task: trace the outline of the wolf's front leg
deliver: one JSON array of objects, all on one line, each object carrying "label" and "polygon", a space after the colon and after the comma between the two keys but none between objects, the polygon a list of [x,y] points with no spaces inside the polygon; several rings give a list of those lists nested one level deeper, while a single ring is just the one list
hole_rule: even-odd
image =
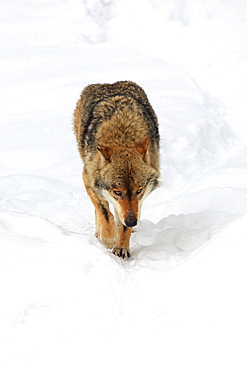
[{"label": "wolf's front leg", "polygon": [[129,246],[132,229],[131,227],[127,227],[120,222],[118,229],[117,242],[115,248],[113,249],[113,253],[118,256],[123,258],[127,258],[130,257],[130,251]]},{"label": "wolf's front leg", "polygon": [[95,211],[96,231],[95,235],[107,248],[111,249],[115,246],[116,242],[116,228],[114,218],[112,214],[109,209],[107,202],[98,201],[100,202],[98,203],[94,203],[95,207]]},{"label": "wolf's front leg", "polygon": [[83,177],[86,190],[92,202],[95,207],[95,213],[96,231],[95,235],[107,248],[111,249],[115,246],[116,242],[116,228],[115,224],[114,217],[110,211],[109,208],[108,202],[103,199],[99,194],[95,192],[89,184],[88,178],[86,173],[84,169]]}]

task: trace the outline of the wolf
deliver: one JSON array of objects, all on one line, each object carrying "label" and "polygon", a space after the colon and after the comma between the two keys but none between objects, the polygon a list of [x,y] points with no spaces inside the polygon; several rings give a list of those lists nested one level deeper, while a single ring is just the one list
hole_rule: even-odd
[{"label": "wolf", "polygon": [[[130,238],[132,230],[140,217],[142,201],[159,185],[160,167],[159,144],[160,140],[157,117],[143,89],[135,83],[130,81],[120,81],[112,84],[93,84],[88,86],[83,90],[75,108],[73,125],[80,155],[84,163],[83,178],[86,190],[95,208],[96,237],[117,256],[124,258],[130,257]],[[109,208],[109,202],[115,211],[115,219]]]}]

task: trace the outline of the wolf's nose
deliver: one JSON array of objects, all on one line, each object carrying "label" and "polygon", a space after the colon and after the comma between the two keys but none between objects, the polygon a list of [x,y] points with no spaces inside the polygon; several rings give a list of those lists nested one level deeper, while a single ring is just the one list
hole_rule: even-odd
[{"label": "wolf's nose", "polygon": [[132,215],[130,216],[126,219],[125,220],[125,225],[128,227],[133,227],[137,225],[137,219],[133,216]]}]

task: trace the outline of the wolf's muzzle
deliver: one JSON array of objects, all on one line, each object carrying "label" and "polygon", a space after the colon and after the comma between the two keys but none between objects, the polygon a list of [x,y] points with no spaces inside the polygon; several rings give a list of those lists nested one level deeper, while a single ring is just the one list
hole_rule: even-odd
[{"label": "wolf's muzzle", "polygon": [[125,219],[125,225],[128,227],[133,227],[137,225],[137,220],[131,213],[128,218]]}]

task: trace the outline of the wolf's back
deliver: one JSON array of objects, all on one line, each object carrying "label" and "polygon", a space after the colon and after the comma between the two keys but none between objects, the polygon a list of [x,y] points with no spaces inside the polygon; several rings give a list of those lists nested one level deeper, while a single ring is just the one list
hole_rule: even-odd
[{"label": "wolf's back", "polygon": [[116,110],[116,103],[118,100],[122,104],[133,104],[138,107],[139,112],[143,114],[151,142],[158,150],[159,146],[159,138],[158,123],[156,115],[148,100],[147,96],[143,89],[138,85],[130,81],[121,81],[111,84],[93,84],[86,87],[82,92],[74,113],[74,127],[80,153],[83,158],[87,149],[93,141],[97,127],[105,120],[109,119],[113,115]]}]

